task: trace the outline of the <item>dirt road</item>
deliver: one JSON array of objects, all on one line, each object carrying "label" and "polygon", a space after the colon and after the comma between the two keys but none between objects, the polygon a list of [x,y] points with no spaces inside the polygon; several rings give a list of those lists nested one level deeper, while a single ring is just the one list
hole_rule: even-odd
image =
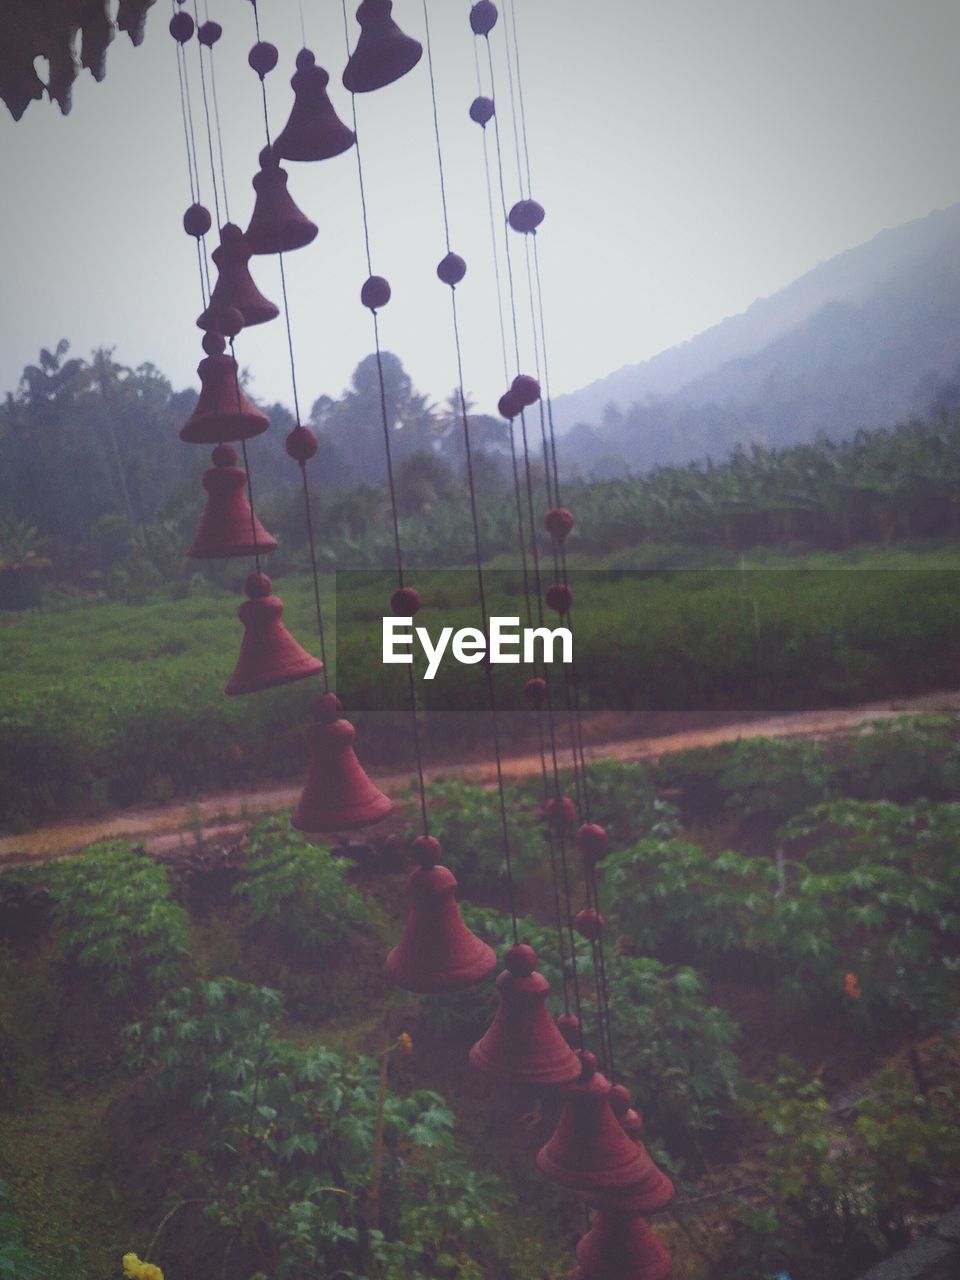
[{"label": "dirt road", "polygon": [[[82,822],[57,824],[22,834],[0,837],[0,867],[70,855],[103,839],[125,839],[144,844],[151,852],[226,837],[241,830],[251,819],[293,808],[299,798],[300,783],[249,792],[226,792],[190,804],[172,803],[154,809],[131,809]],[[741,721],[653,737],[635,737],[587,745],[587,761],[604,758],[626,761],[653,760],[665,754],[745,738],[790,736],[823,737],[847,731],[864,723],[907,713],[960,712],[960,692],[942,692],[909,699],[873,703],[851,708],[784,714],[759,720]],[[428,771],[429,776],[457,776],[483,784],[496,782],[495,765],[491,763],[449,764]],[[539,754],[521,754],[503,760],[504,776],[517,779],[541,771]],[[390,795],[399,795],[410,786],[410,771],[376,778],[378,785]]]}]

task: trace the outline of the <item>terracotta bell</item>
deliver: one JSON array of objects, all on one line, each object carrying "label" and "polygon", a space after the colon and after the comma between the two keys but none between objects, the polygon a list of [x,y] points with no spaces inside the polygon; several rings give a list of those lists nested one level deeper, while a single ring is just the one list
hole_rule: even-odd
[{"label": "terracotta bell", "polygon": [[323,664],[299,645],[282,622],[283,601],[271,594],[272,584],[268,575],[253,572],[246,578],[245,589],[248,599],[237,611],[245,629],[236,668],[225,690],[227,695],[240,695],[275,687],[317,674],[323,670]]},{"label": "terracotta bell", "polygon": [[352,93],[368,92],[384,87],[405,75],[419,62],[423,51],[420,43],[404,34],[391,17],[392,0],[363,0],[355,14],[362,29],[357,43],[341,78],[346,89]]},{"label": "terracotta bell", "polygon": [[295,74],[290,81],[296,97],[286,125],[273,143],[277,157],[297,161],[317,161],[331,158],[348,150],[355,143],[355,134],[339,119],[327,93],[329,76],[326,70],[316,65],[315,55],[308,49],[303,49],[297,54]]},{"label": "terracotta bell", "polygon": [[328,692],[315,701],[315,722],[307,731],[310,763],[304,790],[292,818],[292,826],[308,834],[318,834],[367,826],[379,821],[393,810],[393,802],[379,790],[365,772],[354,751],[356,730],[350,722],[340,717],[342,705],[336,695]]},{"label": "terracotta bell", "polygon": [[623,1130],[635,1143],[642,1159],[643,1171],[636,1183],[624,1188],[600,1190],[584,1194],[582,1199],[595,1208],[622,1213],[648,1216],[661,1210],[673,1200],[675,1192],[672,1182],[655,1164],[640,1139],[643,1123],[642,1117],[632,1108],[630,1095],[624,1085],[612,1086],[608,1101]]},{"label": "terracotta bell", "polygon": [[409,877],[408,883],[411,905],[401,942],[387,956],[386,971],[397,985],[406,990],[421,993],[437,993],[457,990],[486,978],[497,965],[494,951],[471,932],[461,918],[455,895],[457,881],[448,869],[436,864],[441,852],[439,842],[429,837],[420,843],[422,865]]},{"label": "terracotta bell", "polygon": [[281,168],[274,148],[267,146],[260,153],[260,171],[252,178],[257,200],[244,238],[253,255],[289,252],[307,245],[317,236],[318,228],[299,209],[287,190],[288,173]]},{"label": "terracotta bell", "polygon": [[665,1280],[671,1270],[671,1257],[642,1217],[600,1212],[590,1231],[582,1237],[576,1248],[579,1271],[584,1280]]},{"label": "terracotta bell", "polygon": [[186,555],[198,559],[218,559],[268,553],[276,549],[277,543],[262,526],[249,505],[246,489],[247,473],[237,465],[237,454],[229,445],[220,444],[213,451],[213,467],[204,473],[202,482],[208,497],[196,535]]},{"label": "terracotta bell", "polygon": [[553,1085],[570,1082],[580,1075],[581,1063],[569,1046],[546,1008],[546,1000],[550,990],[549,982],[535,970],[538,955],[529,945],[521,944],[508,949],[504,960],[505,968],[496,981],[501,1003],[492,1024],[484,1036],[470,1051],[470,1062],[477,1069],[500,1079],[522,1084]]},{"label": "terracotta bell", "polygon": [[251,250],[240,228],[234,224],[228,223],[221,228],[221,242],[211,255],[219,273],[207,307],[197,320],[197,326],[204,330],[217,329],[220,313],[223,309],[233,307],[240,312],[245,327],[263,323],[278,317],[278,307],[260,293],[249,273],[248,266]]},{"label": "terracotta bell", "polygon": [[193,412],[179,432],[180,439],[191,444],[216,444],[249,439],[263,433],[269,427],[269,419],[252,404],[240,386],[237,363],[233,357],[224,354],[225,342],[221,334],[210,332],[204,335],[203,346],[208,356],[197,366],[202,388]]},{"label": "terracotta bell", "polygon": [[588,1193],[600,1189],[631,1186],[644,1176],[645,1165],[637,1146],[624,1133],[609,1103],[610,1083],[596,1068],[596,1059],[592,1053],[587,1052],[582,1055],[583,1068],[580,1080],[568,1086],[565,1092],[566,1099],[556,1131],[537,1156],[537,1165],[547,1178],[580,1193]]}]

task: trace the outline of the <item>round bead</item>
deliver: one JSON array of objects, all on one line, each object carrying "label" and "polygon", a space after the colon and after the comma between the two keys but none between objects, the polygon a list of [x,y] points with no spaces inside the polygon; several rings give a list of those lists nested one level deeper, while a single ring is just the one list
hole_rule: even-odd
[{"label": "round bead", "polygon": [[591,941],[596,941],[600,936],[605,925],[605,919],[593,908],[584,908],[574,917],[574,927],[581,936]]},{"label": "round bead", "polygon": [[558,1016],[556,1020],[556,1024],[564,1039],[571,1047],[580,1043],[581,1037],[581,1024],[579,1018],[573,1014],[566,1013]]},{"label": "round bead", "polygon": [[520,374],[512,380],[511,389],[524,407],[528,407],[537,402],[541,396],[541,388],[539,382],[530,375]]},{"label": "round bead", "polygon": [[248,55],[248,62],[252,69],[256,71],[262,79],[272,70],[276,67],[278,60],[278,50],[272,43],[261,41],[253,46]]},{"label": "round bead", "polygon": [[183,216],[183,225],[185,232],[189,235],[199,239],[209,231],[212,224],[210,212],[202,205],[195,203],[188,207]]},{"label": "round bead", "polygon": [[183,11],[178,11],[172,17],[169,24],[169,30],[172,37],[182,45],[191,39],[195,28],[194,20],[189,14]]},{"label": "round bead", "polygon": [[510,948],[505,954],[504,963],[507,970],[515,977],[527,977],[534,971],[537,961],[537,954],[533,948],[527,944],[521,943]]},{"label": "round bead", "polygon": [[222,27],[214,21],[205,21],[198,29],[198,38],[201,44],[209,48],[213,46],[220,38],[222,34]]},{"label": "round bead", "polygon": [[566,508],[556,507],[546,513],[544,520],[544,526],[547,532],[558,541],[562,542],[575,525],[574,515]]},{"label": "round bead", "polygon": [[561,615],[569,611],[573,600],[572,592],[567,584],[555,583],[547,588],[545,599],[547,605]]},{"label": "round bead", "polygon": [[405,617],[412,617],[420,610],[421,600],[419,594],[414,588],[404,587],[394,591],[390,602],[392,611],[396,616]]},{"label": "round bead", "polygon": [[585,1081],[590,1079],[597,1073],[598,1062],[596,1056],[590,1051],[585,1050],[580,1054],[581,1066],[581,1080]]},{"label": "round bead", "polygon": [[544,815],[548,823],[557,830],[571,827],[577,816],[575,803],[567,796],[557,796],[549,799],[544,807]]},{"label": "round bead", "polygon": [[222,443],[215,447],[212,453],[212,461],[217,468],[236,466],[238,456],[235,450],[228,444]]},{"label": "round bead", "polygon": [[548,691],[548,687],[546,681],[540,677],[535,677],[526,682],[524,689],[524,694],[527,699],[534,707],[538,707],[542,706],[547,697]]},{"label": "round bead", "polygon": [[512,207],[508,216],[509,225],[516,231],[525,234],[535,232],[538,226],[544,221],[545,211],[540,204],[532,200],[521,200]]},{"label": "round bead", "polygon": [[220,230],[220,236],[221,244],[226,245],[230,245],[238,243],[242,238],[243,234],[242,230],[237,224],[229,223],[224,223]]},{"label": "round bead", "polygon": [[491,0],[479,0],[471,8],[469,18],[471,29],[477,36],[487,36],[498,20],[498,10]]},{"label": "round bead", "polygon": [[598,824],[592,823],[582,824],[576,835],[578,849],[584,858],[595,861],[604,856],[607,851],[609,844],[608,836],[604,828]]},{"label": "round bead", "polygon": [[244,327],[244,318],[242,313],[237,307],[230,306],[219,308],[217,318],[220,330],[229,338],[236,337]]},{"label": "round bead", "polygon": [[332,723],[338,719],[342,710],[342,703],[333,691],[327,691],[314,701],[313,708],[315,718],[320,722],[326,724]]},{"label": "round bead", "polygon": [[209,330],[204,335],[202,341],[203,350],[208,355],[220,355],[224,353],[226,345],[225,339],[223,335],[217,331],[213,330]]},{"label": "round bead", "polygon": [[439,840],[432,836],[426,835],[417,836],[412,842],[411,849],[418,862],[424,867],[430,867],[438,864],[442,855],[442,849]]},{"label": "round bead", "polygon": [[495,105],[492,99],[483,96],[479,96],[473,100],[469,108],[469,117],[476,123],[484,127],[493,117],[495,113]]},{"label": "round bead", "polygon": [[615,1114],[619,1117],[623,1115],[630,1108],[632,1100],[629,1092],[623,1084],[616,1084],[612,1088],[608,1096],[608,1100]]},{"label": "round bead", "polygon": [[245,579],[244,590],[249,599],[263,598],[271,594],[272,588],[271,579],[264,573],[253,572]]},{"label": "round bead", "polygon": [[307,70],[315,66],[316,60],[314,53],[309,48],[303,48],[298,53],[295,61],[296,69],[302,71]]},{"label": "round bead", "polygon": [[384,306],[391,300],[391,290],[388,282],[384,277],[374,275],[369,277],[362,286],[360,295],[362,304],[372,310],[376,310]]},{"label": "round bead", "polygon": [[463,258],[454,253],[450,252],[442,259],[437,268],[437,275],[442,282],[453,287],[463,279],[466,273],[466,264]]},{"label": "round bead", "polygon": [[317,451],[317,439],[313,431],[302,425],[298,425],[289,432],[285,440],[285,449],[288,455],[297,462],[303,464],[314,456]]},{"label": "round bead", "polygon": [[523,406],[519,399],[513,391],[509,390],[502,396],[498,402],[498,411],[502,417],[512,421],[522,410]]}]

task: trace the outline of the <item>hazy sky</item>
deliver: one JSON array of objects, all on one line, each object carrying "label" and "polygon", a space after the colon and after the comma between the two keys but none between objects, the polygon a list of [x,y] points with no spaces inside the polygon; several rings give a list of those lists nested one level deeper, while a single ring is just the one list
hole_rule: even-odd
[{"label": "hazy sky", "polygon": [[[960,116],[960,4],[949,0],[516,0],[535,194],[548,213],[540,234],[553,391],[567,391],[681,341],[881,230],[960,200],[955,128]],[[22,366],[64,336],[81,356],[103,343],[128,365],[152,360],[180,387],[196,383],[200,303],[194,247],[179,225],[189,196],[169,6],[161,0],[149,14],[145,43],[137,50],[121,35],[110,48],[104,84],[82,72],[68,118],[49,103],[33,103],[17,125],[0,105],[4,187],[0,391],[14,388]],[[442,399],[456,382],[447,292],[433,274],[444,251],[426,59],[404,81],[357,99],[375,270],[390,279],[395,297],[382,316],[383,345],[399,353],[419,389]],[[357,298],[365,274],[353,151],[319,164],[288,163],[291,194],[321,228],[314,244],[285,258],[303,408],[322,392],[337,395],[371,345],[371,320]],[[460,288],[467,387],[486,409],[503,390],[479,128],[466,117],[476,86],[468,0],[428,0],[454,248],[468,260],[468,275]],[[215,52],[232,219],[246,225],[263,131],[258,80],[245,61],[254,36],[251,6],[243,0],[206,0],[225,33]],[[293,96],[288,84],[300,38],[296,0],[259,0],[263,36],[280,46],[281,64],[267,79],[272,127],[282,128]],[[242,334],[237,348],[258,396],[291,402],[285,336],[280,320]],[[334,104],[349,121],[349,98],[338,82],[346,58],[339,0],[303,0],[308,43],[330,72]],[[501,73],[499,102],[509,202],[518,195],[506,83]],[[423,0],[395,0],[394,15],[407,32],[423,39]],[[280,302],[276,258],[253,259],[255,280],[266,295]],[[198,139],[206,146],[194,41],[188,48]],[[201,167],[204,201],[212,208],[208,169]]]}]

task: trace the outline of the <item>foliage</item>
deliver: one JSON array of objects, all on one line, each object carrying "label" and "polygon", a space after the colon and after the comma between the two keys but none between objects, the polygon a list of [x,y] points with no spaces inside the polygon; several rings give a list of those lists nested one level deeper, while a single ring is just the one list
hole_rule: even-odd
[{"label": "foliage", "polygon": [[960,1166],[960,1096],[954,1071],[924,1095],[918,1094],[908,1076],[889,1066],[865,1083],[864,1093],[849,1111],[840,1113],[831,1108],[819,1079],[804,1080],[796,1065],[782,1059],[778,1075],[770,1084],[753,1086],[746,1099],[745,1122],[760,1123],[768,1161],[761,1189],[748,1198],[730,1200],[723,1211],[731,1235],[715,1272],[735,1280],[744,1280],[782,1268],[800,1276],[816,1276],[818,1280],[844,1280],[893,1248],[906,1244],[918,1214],[929,1199],[929,1185],[941,1182],[946,1188]]},{"label": "foliage", "polygon": [[832,788],[834,771],[824,748],[818,743],[788,738],[741,740],[735,744],[720,775],[719,785],[725,796],[725,806],[742,816],[762,816],[779,822],[829,795]]},{"label": "foliage", "polygon": [[194,1177],[210,1218],[246,1248],[255,1240],[265,1255],[266,1274],[284,1280],[308,1274],[336,1274],[354,1280],[374,1274],[384,1280],[441,1274],[442,1259],[492,1250],[483,1221],[499,1192],[489,1178],[467,1167],[454,1144],[452,1115],[438,1095],[421,1090],[404,1097],[388,1091],[383,1104],[383,1175],[376,1219],[370,1217],[371,1179],[378,1111],[378,1065],[366,1057],[352,1060],[318,1043],[302,1050],[275,1035],[283,1001],[277,992],[222,978],[169,994],[145,1023],[131,1026],[132,1060],[138,1068],[154,1068],[156,1086],[164,1096],[188,1096],[204,1116],[210,1151],[193,1158]]},{"label": "foliage", "polygon": [[346,882],[342,863],[333,858],[328,847],[313,843],[292,828],[288,820],[271,819],[255,826],[249,833],[244,862],[248,874],[234,886],[233,893],[245,902],[251,921],[264,926],[278,937],[291,937],[306,952],[321,953],[339,941],[366,919],[366,910],[360,894]]},{"label": "foliage", "polygon": [[951,799],[960,794],[960,746],[957,742],[957,724],[950,716],[902,716],[887,720],[877,720],[865,727],[854,737],[845,761],[844,791],[864,800],[884,799],[905,802],[922,796],[932,799]]},{"label": "foliage", "polygon": [[188,921],[186,913],[173,899],[166,870],[122,842],[97,844],[77,856],[51,867],[49,886],[60,945],[82,967],[90,970],[111,994],[125,993],[141,980],[163,987],[176,977],[188,952]]},{"label": "foliage", "polygon": [[695,1135],[714,1126],[742,1089],[743,1081],[732,1046],[738,1027],[724,1012],[706,1002],[703,981],[696,971],[687,967],[666,966],[653,959],[616,954],[608,962],[609,1000],[618,1071],[633,1093],[636,1106],[660,1133]]},{"label": "foliage", "polygon": [[[429,792],[431,834],[441,842],[444,864],[449,865],[457,877],[460,894],[467,897],[494,893],[507,882],[500,803],[497,791],[452,779],[441,779],[431,784]],[[512,862],[515,874],[523,875],[536,861],[545,847],[539,823],[531,807],[511,805],[508,816],[508,829]],[[420,832],[411,827],[405,833],[409,839]]]}]

